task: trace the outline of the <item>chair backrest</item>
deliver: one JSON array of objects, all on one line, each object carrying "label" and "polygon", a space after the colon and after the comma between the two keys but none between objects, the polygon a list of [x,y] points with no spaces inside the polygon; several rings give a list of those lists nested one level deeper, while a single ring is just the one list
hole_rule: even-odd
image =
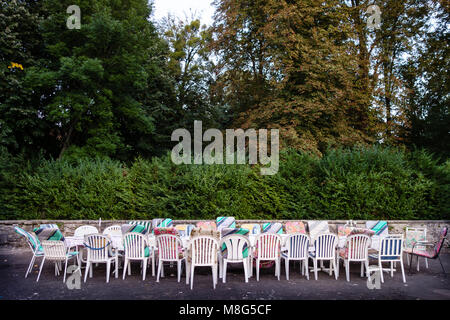
[{"label": "chair backrest", "polygon": [[188,237],[191,235],[191,231],[195,228],[195,225],[189,224],[182,224],[180,225],[176,225],[175,228],[176,228],[178,232],[181,237]]},{"label": "chair backrest", "polygon": [[262,233],[256,237],[256,244],[258,259],[263,260],[268,259],[266,260],[276,259],[280,257],[281,253],[281,235],[274,233]]},{"label": "chair backrest", "polygon": [[151,223],[153,230],[154,228],[163,227],[169,227],[173,226],[173,220],[169,218],[163,218],[165,219],[160,218],[156,218],[152,220]]},{"label": "chair backrest", "polygon": [[126,258],[137,259],[141,259],[145,257],[145,250],[147,246],[146,236],[140,233],[132,232],[126,233],[123,237],[124,254]]},{"label": "chair backrest", "polygon": [[250,242],[248,238],[243,235],[239,234],[230,234],[222,238],[220,245],[222,257],[223,257],[229,260],[236,261],[240,261],[248,257],[249,252]]},{"label": "chair backrest", "polygon": [[283,228],[281,223],[275,222],[267,222],[269,223],[264,223],[262,226],[262,233],[268,233],[283,234]]},{"label": "chair backrest", "polygon": [[162,234],[157,236],[156,237],[156,241],[158,249],[158,255],[161,260],[166,261],[177,261],[179,258],[180,249],[182,248],[182,243],[179,237],[175,235],[169,234]]},{"label": "chair backrest", "polygon": [[348,260],[364,261],[368,259],[368,251],[370,244],[371,240],[368,235],[360,234],[355,234],[347,237],[346,241],[346,245],[348,250]]},{"label": "chair backrest", "polygon": [[[131,232],[139,232],[145,234],[145,233],[149,233],[153,225],[152,221],[140,220],[136,220],[132,221],[128,221],[129,226],[130,225],[139,226],[139,230],[141,230],[142,226],[144,228],[145,232],[141,231],[133,231]],[[129,231],[123,233],[124,234],[128,232]],[[121,231],[123,232],[123,230]]]},{"label": "chair backrest", "polygon": [[144,235],[149,233],[149,229],[147,229],[145,225],[137,224],[122,224],[121,227],[121,231],[123,235],[127,233],[133,232],[138,233],[144,234]]},{"label": "chair backrest", "polygon": [[330,259],[335,257],[335,253],[337,244],[338,244],[337,237],[336,235],[329,233],[325,234],[322,234],[318,235],[314,241],[315,253],[315,257],[317,258]]},{"label": "chair backrest", "polygon": [[259,224],[242,224],[240,228],[247,229],[251,232],[249,233],[255,235],[261,233],[261,225]]},{"label": "chair backrest", "polygon": [[38,227],[43,229],[45,228],[58,229],[59,229],[58,225],[56,224],[42,224]]},{"label": "chair backrest", "polygon": [[200,266],[210,266],[216,264],[217,262],[218,243],[216,239],[210,236],[198,236],[191,239],[191,260],[193,265]]},{"label": "chair backrest", "polygon": [[379,255],[379,256],[381,260],[399,260],[403,252],[403,243],[404,239],[402,234],[398,234],[396,235],[389,235],[385,237],[384,236],[381,240]]},{"label": "chair backrest", "polygon": [[217,229],[219,230],[223,228],[234,228],[236,227],[235,218],[233,217],[217,217],[216,220]]},{"label": "chair backrest", "polygon": [[387,236],[389,234],[388,231],[388,226],[387,221],[367,221],[366,224],[366,228],[373,230],[375,233],[375,235],[383,236]]},{"label": "chair backrest", "polygon": [[206,229],[217,230],[217,226],[215,222],[213,221],[199,221],[201,222],[197,222],[196,227],[199,228]]},{"label": "chair backrest", "polygon": [[311,221],[307,221],[308,226],[309,234],[311,241],[314,241],[318,236],[322,234],[326,234],[330,232],[329,227],[328,221],[318,220],[309,220]]},{"label": "chair backrest", "polygon": [[121,236],[122,234],[122,230],[120,225],[114,225],[106,228],[105,229],[103,232],[104,235],[108,235],[108,234],[112,236]]},{"label": "chair backrest", "polygon": [[285,224],[286,233],[291,234],[296,234],[300,233],[302,234],[306,234],[306,229],[305,224],[301,221],[290,221]]},{"label": "chair backrest", "polygon": [[47,240],[64,241],[65,239],[59,228],[38,228],[33,231],[39,240],[40,241]]},{"label": "chair backrest", "polygon": [[424,246],[417,245],[413,246],[416,242],[421,241],[426,241],[426,234],[427,228],[414,228],[406,227],[405,234],[405,240],[404,242],[405,248],[411,248],[414,246],[415,250],[416,249],[420,249],[419,250],[424,248]]},{"label": "chair backrest", "polygon": [[221,228],[220,231],[221,238],[222,238],[228,235],[234,234],[238,234],[246,236],[250,235],[249,234],[249,230],[244,228]]},{"label": "chair backrest", "polygon": [[66,258],[67,250],[67,249],[64,242],[63,241],[53,240],[42,240],[41,243],[45,258],[46,259],[50,260],[59,259],[57,260],[62,259],[61,260]]},{"label": "chair backrest", "polygon": [[87,249],[88,253],[88,260],[93,261],[105,261],[112,255],[111,246],[111,241],[110,237],[106,235],[96,234],[89,234],[84,236],[84,245]]},{"label": "chair backrest", "polygon": [[221,231],[220,231],[213,229],[205,228],[207,229],[195,227],[191,232],[190,238],[191,236],[191,238],[199,236],[209,236],[214,238],[218,241],[220,241],[221,235]]},{"label": "chair backrest", "polygon": [[435,249],[436,255],[440,255],[439,254],[442,248],[448,233],[448,227],[444,227],[442,231],[441,232],[440,236]]},{"label": "chair backrest", "polygon": [[306,258],[308,257],[309,249],[310,239],[307,235],[299,233],[295,234],[290,234],[286,240],[287,256],[288,258],[297,259]]},{"label": "chair backrest", "polygon": [[98,229],[94,226],[86,225],[84,225],[77,228],[74,233],[74,236],[79,237],[83,237],[88,234],[96,234],[98,233]]},{"label": "chair backrest", "polygon": [[39,249],[40,245],[38,238],[33,235],[32,234],[17,226],[14,227],[16,233],[17,233],[23,236],[27,242],[33,252],[35,252]]},{"label": "chair backrest", "polygon": [[174,227],[158,227],[153,230],[155,236],[166,234],[168,234],[178,236],[179,234],[178,230]]}]

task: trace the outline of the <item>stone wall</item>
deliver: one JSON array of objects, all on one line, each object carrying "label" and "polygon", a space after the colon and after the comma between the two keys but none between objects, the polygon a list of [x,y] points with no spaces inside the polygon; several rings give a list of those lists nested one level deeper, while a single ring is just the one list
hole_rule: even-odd
[{"label": "stone wall", "polygon": [[[30,232],[41,224],[56,223],[62,231],[64,235],[73,235],[75,229],[82,225],[91,225],[97,227],[101,233],[107,227],[111,225],[119,225],[128,222],[124,220],[109,220],[105,221],[93,220],[5,220],[0,220],[0,246],[4,246],[21,247],[26,246],[26,243],[20,235],[14,232],[14,226],[18,226]],[[441,231],[444,226],[450,227],[450,220],[388,220],[389,233],[392,234],[404,233],[406,227],[427,227],[427,240],[432,241],[437,240]],[[237,220],[235,224],[239,225],[245,223],[281,222],[283,224],[289,220]],[[331,232],[336,232],[337,228],[336,225],[345,224],[346,220],[328,220]],[[174,220],[174,224],[194,224],[201,220]],[[355,220],[358,227],[365,227],[365,221]],[[445,251],[450,253],[450,240],[445,243]]]}]

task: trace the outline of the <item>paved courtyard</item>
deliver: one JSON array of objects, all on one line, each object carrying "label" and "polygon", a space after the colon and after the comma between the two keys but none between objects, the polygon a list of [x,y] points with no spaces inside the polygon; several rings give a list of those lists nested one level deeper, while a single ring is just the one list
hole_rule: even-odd
[{"label": "paved courtyard", "polygon": [[[444,275],[438,261],[429,261],[429,269],[425,269],[423,262],[419,274],[413,267],[413,274],[408,276],[408,266],[405,261],[406,284],[402,283],[400,270],[394,273],[393,279],[385,272],[385,282],[380,289],[368,289],[366,279],[360,277],[360,264],[353,264],[351,272],[351,282],[345,281],[345,272],[341,263],[340,276],[337,281],[324,272],[319,272],[319,278],[316,282],[312,272],[309,281],[300,275],[298,264],[291,264],[290,281],[286,280],[283,262],[280,282],[274,275],[274,268],[262,270],[259,283],[254,275],[248,283],[244,282],[243,269],[239,266],[229,266],[226,285],[220,278],[217,288],[213,291],[211,272],[210,268],[196,268],[193,291],[186,285],[184,272],[180,284],[176,278],[176,268],[165,267],[166,277],[161,279],[159,284],[151,274],[151,267],[148,272],[146,281],[142,281],[139,264],[133,265],[132,274],[125,279],[112,277],[109,284],[105,284],[105,265],[100,265],[94,269],[94,276],[85,283],[81,282],[81,288],[70,290],[62,281],[62,276],[55,277],[53,264],[45,263],[40,281],[36,282],[39,260],[30,275],[25,280],[24,275],[31,257],[29,251],[24,249],[9,249],[1,248],[0,253],[0,300],[19,299],[71,299],[75,300],[92,299],[143,299],[147,300],[166,299],[235,300],[298,299],[415,299],[431,299],[450,300],[450,275]],[[450,272],[450,254],[442,254],[442,260],[447,272]],[[119,269],[120,275],[123,269]]]}]

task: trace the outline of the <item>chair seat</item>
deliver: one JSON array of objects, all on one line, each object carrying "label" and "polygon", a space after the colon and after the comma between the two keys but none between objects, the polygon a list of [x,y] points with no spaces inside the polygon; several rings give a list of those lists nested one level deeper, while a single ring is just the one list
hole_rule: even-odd
[{"label": "chair seat", "polygon": [[421,250],[416,249],[412,250],[412,248],[405,248],[404,251],[405,253],[412,254],[429,258],[433,258],[435,255],[435,251],[433,250],[427,250],[419,249]]},{"label": "chair seat", "polygon": [[[394,260],[400,260],[400,256],[384,256],[380,259],[383,260],[389,260],[387,261]],[[374,259],[378,259],[378,254],[369,254],[369,258]]]}]

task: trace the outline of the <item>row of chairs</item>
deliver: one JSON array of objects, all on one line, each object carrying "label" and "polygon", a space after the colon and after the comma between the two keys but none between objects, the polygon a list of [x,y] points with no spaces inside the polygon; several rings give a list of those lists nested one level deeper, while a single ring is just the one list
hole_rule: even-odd
[{"label": "row of chairs", "polygon": [[[366,265],[366,271],[369,271],[368,264],[368,259],[364,260],[361,256],[365,257],[364,252],[366,252],[360,248],[365,248],[368,241],[368,236],[361,235],[361,237],[355,237],[355,235],[348,237],[347,253],[341,256],[341,251],[337,258],[336,264],[334,258],[330,259],[331,249],[337,241],[336,236],[329,234],[318,238],[319,242],[315,245],[316,249],[313,256],[303,253],[302,255],[300,248],[305,248],[305,246],[300,246],[301,243],[309,245],[309,237],[303,234],[299,234],[295,237],[291,237],[287,243],[287,252],[275,254],[278,258],[268,255],[258,255],[258,248],[271,248],[267,246],[259,247],[257,243],[255,252],[253,255],[257,261],[256,265],[257,271],[257,278],[259,281],[259,272],[260,260],[266,261],[271,260],[275,262],[275,269],[276,275],[280,276],[280,268],[281,258],[287,259],[286,268],[286,277],[289,278],[289,260],[301,259],[303,273],[308,270],[307,262],[309,258],[313,258],[315,276],[317,279],[317,271],[318,269],[317,264],[318,260],[322,265],[325,260],[330,260],[330,269],[329,267],[330,276],[333,270],[337,279],[339,264],[339,260],[344,260],[344,265],[347,270],[347,277],[349,281],[348,269],[349,270],[348,264],[352,261],[361,261],[362,265],[362,275],[363,273],[363,261]],[[59,257],[65,257],[66,266],[67,268],[67,260],[68,260],[74,257],[80,257],[74,252],[67,252],[63,255],[64,248],[60,245],[55,245],[54,240],[49,243],[45,242],[45,246],[49,248],[48,257],[56,256]],[[98,263],[98,260],[108,260],[107,262],[107,281],[109,281],[109,265],[115,263],[116,267],[116,278],[118,274],[117,268],[118,264],[117,260],[118,256],[116,253],[115,257],[111,256],[107,258],[103,257],[100,259],[94,258],[95,254],[95,250],[93,250],[91,261],[97,261],[94,263]],[[83,236],[84,234],[97,233],[98,231],[94,226],[84,226],[79,228],[75,232],[75,236]],[[117,235],[121,234],[122,230],[121,226],[112,226],[104,229],[104,234],[110,234],[114,233]],[[127,255],[125,254],[124,274],[123,277],[125,277],[126,269],[130,270],[130,266],[129,262],[134,258],[140,259],[143,255],[136,255],[132,257],[128,254],[129,258],[127,261]],[[154,276],[154,265],[155,261],[154,256],[154,251],[152,251],[153,256],[149,257],[150,248],[147,247],[148,253],[145,253],[146,257],[145,263],[143,263],[143,268],[146,269],[147,261],[152,260],[153,264],[152,273]],[[225,271],[227,263],[233,263],[234,259],[227,259],[222,251],[221,259],[219,259],[219,266],[222,270],[222,261]],[[93,248],[100,248],[98,240],[104,245],[106,241],[105,238],[101,239],[92,240],[92,244],[88,239],[87,244]],[[220,247],[216,238],[215,240],[219,248],[224,249],[231,248],[231,243],[226,244],[221,241]],[[235,235],[237,239],[241,239],[240,242],[245,247],[248,253],[249,246],[239,235]],[[163,267],[162,263],[158,263],[158,272],[157,281],[159,281],[159,277],[163,272]],[[57,235],[57,231],[48,238],[55,240],[59,240],[64,237]],[[92,277],[92,265],[87,263],[85,278],[85,282],[87,275],[89,269]],[[37,255],[33,254],[33,258],[27,271],[26,277],[31,270],[34,260]],[[178,279],[180,276],[181,260],[177,258],[178,270]],[[44,232],[41,229],[52,230],[53,225],[51,226],[45,226],[39,230],[38,233]],[[392,260],[392,262],[399,261],[401,262],[403,278],[404,279],[403,262],[399,258],[396,260]],[[145,248],[144,242],[146,238],[142,237],[139,247]],[[358,245],[352,245],[351,239],[359,239]],[[394,243],[396,248],[403,248],[403,238],[402,241],[402,245],[398,247],[398,244]],[[125,252],[132,252],[132,248],[130,247],[125,249]],[[135,237],[136,240],[140,238],[132,233],[131,233],[130,237]],[[164,248],[164,244],[158,243],[158,247]],[[160,255],[163,262],[166,259],[164,255]],[[195,262],[193,265],[191,278],[193,278],[193,270],[195,267]],[[145,281],[145,276],[146,270],[143,270],[143,278]],[[388,262],[385,257],[379,261]],[[229,241],[231,241],[232,237],[224,237]],[[124,243],[135,243],[132,241],[124,241]],[[171,240],[177,242],[180,247],[179,239],[175,240]],[[59,273],[58,272],[55,262],[55,273]],[[44,260],[41,264],[41,268],[38,277],[39,278],[40,274]],[[244,267],[244,272],[247,273],[249,270]],[[270,252],[277,252],[275,249],[267,251]],[[162,238],[158,236],[157,239],[166,239],[168,237]],[[395,257],[402,257],[402,254],[398,255],[395,255]],[[393,271],[392,264],[391,264],[391,275]],[[262,238],[271,239],[271,236]],[[439,252],[442,244],[441,244],[437,251]],[[245,279],[247,282],[248,277],[246,274]],[[33,244],[33,238],[29,241]],[[306,273],[309,279],[309,274],[307,271]],[[356,252],[359,255],[352,255]],[[244,266],[249,265],[248,261]],[[306,258],[306,268],[304,261]],[[35,243],[39,241],[36,238]],[[247,261],[249,256],[247,252]],[[348,252],[352,253],[348,256]],[[51,260],[51,258],[47,258],[47,260]],[[272,241],[277,241],[272,238]],[[65,275],[63,280],[65,282]],[[350,249],[352,248],[358,248],[356,249]],[[225,278],[226,276],[226,270],[225,272]],[[108,263],[110,259],[110,263]],[[222,274],[221,270],[220,274]],[[445,234],[446,236],[446,229]],[[380,267],[381,269],[381,262]]]}]

